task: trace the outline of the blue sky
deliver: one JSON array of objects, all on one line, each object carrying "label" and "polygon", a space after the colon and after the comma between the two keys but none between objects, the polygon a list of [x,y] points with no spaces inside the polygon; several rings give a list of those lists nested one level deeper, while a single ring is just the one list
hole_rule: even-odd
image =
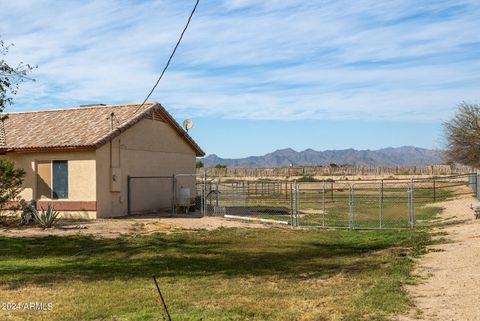
[{"label": "blue sky", "polygon": [[[480,4],[479,0],[391,1],[361,0],[356,1],[254,0],[203,0],[169,70],[150,100],[160,101],[179,121],[193,117],[196,126],[190,132],[206,151],[224,157],[237,157],[263,154],[279,148],[312,149],[375,149],[390,146],[412,145],[430,148],[442,148],[441,123],[450,117],[460,102],[480,103]],[[80,104],[140,102],[145,97],[164,65],[195,1],[32,1],[16,0],[3,3],[0,13],[0,38],[15,44],[7,58],[12,63],[23,61],[40,66],[32,74],[37,82],[23,84],[13,106],[17,111],[76,106]]]}]

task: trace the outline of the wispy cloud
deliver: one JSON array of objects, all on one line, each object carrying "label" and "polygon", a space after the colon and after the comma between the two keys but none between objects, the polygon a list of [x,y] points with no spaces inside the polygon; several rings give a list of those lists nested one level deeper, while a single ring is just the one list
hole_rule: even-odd
[{"label": "wispy cloud", "polygon": [[[412,0],[386,1],[361,0],[357,1],[244,0],[224,1],[202,1],[172,65],[152,99],[160,101],[178,116],[209,116],[227,118],[268,119],[389,119],[424,121],[438,121],[448,116],[457,103],[463,101],[479,102],[480,70],[480,2],[473,0],[416,1]],[[73,2],[53,1],[12,1],[3,5],[0,14],[0,35],[5,41],[16,43],[8,58],[15,62],[19,60],[40,65],[33,75],[38,81],[23,86],[16,100],[18,109],[33,109],[75,105],[95,102],[116,103],[142,100],[160,72],[193,5],[193,1],[91,1]]]}]

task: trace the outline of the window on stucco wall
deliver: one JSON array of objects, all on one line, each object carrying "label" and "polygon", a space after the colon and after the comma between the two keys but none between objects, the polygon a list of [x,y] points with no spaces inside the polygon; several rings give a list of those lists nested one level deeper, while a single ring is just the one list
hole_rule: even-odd
[{"label": "window on stucco wall", "polygon": [[39,199],[43,198],[54,199],[68,199],[68,161],[62,160],[54,160],[52,161],[37,161],[37,198]]}]

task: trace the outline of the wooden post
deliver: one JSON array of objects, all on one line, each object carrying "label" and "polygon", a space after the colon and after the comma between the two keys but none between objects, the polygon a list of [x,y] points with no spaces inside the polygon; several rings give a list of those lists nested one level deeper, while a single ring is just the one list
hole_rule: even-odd
[{"label": "wooden post", "polygon": [[436,199],[436,182],[434,178],[433,180],[433,200],[435,203]]}]

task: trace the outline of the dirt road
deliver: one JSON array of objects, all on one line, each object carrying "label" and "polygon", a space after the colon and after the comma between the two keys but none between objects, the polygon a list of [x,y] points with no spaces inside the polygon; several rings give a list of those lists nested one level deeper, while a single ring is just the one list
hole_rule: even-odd
[{"label": "dirt road", "polygon": [[465,220],[465,223],[448,225],[439,230],[449,233],[446,237],[453,243],[431,246],[431,251],[420,259],[415,273],[423,279],[419,285],[409,287],[408,290],[413,297],[418,310],[413,311],[409,317],[399,317],[400,321],[420,320],[451,321],[449,320],[461,321],[480,320],[480,220],[474,219],[472,210],[467,207],[471,203],[476,201],[472,198],[458,200],[442,203],[436,203],[435,206],[441,206],[445,208],[441,215],[442,219],[449,221],[456,220]]}]

